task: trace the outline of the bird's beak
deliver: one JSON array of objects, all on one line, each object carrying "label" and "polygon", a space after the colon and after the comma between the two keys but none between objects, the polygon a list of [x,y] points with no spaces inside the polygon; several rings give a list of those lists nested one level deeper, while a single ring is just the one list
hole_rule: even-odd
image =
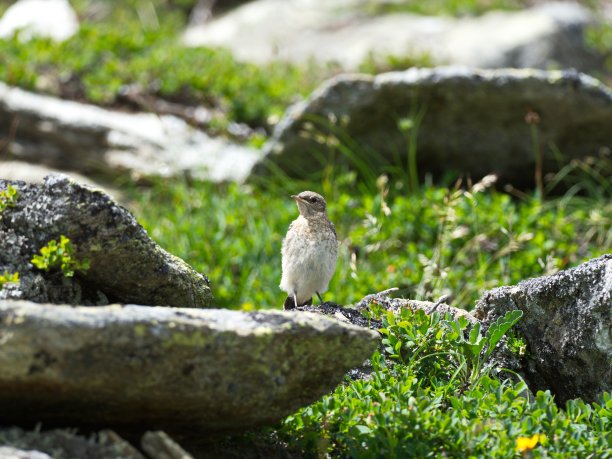
[{"label": "bird's beak", "polygon": [[296,201],[300,202],[305,203],[305,200],[301,198],[297,195],[291,195],[291,198],[295,200]]}]

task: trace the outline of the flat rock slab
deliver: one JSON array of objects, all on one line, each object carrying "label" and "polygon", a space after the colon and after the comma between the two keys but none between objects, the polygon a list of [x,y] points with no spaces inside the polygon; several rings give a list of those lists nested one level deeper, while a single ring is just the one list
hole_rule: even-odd
[{"label": "flat rock slab", "polygon": [[269,311],[248,313],[228,310],[206,310],[137,306],[73,307],[0,300],[0,423],[12,423],[36,421],[51,425],[103,427],[124,430],[162,429],[168,432],[238,431],[257,426],[273,424],[300,407],[312,402],[335,387],[349,369],[360,364],[372,354],[378,344],[378,333],[309,313],[273,312]]},{"label": "flat rock slab", "polygon": [[376,2],[360,0],[308,0],[304,1],[268,0],[256,0],[245,4],[228,13],[203,24],[190,27],[184,35],[185,43],[194,46],[218,46],[230,49],[237,58],[260,63],[281,59],[304,64],[314,60],[321,63],[337,63],[345,70],[354,71],[368,58],[383,63],[388,56],[416,56],[426,52],[437,63],[489,68],[508,67],[543,68],[557,67],[587,70],[601,62],[585,47],[585,30],[596,21],[591,11],[575,3],[548,3],[529,9],[513,12],[493,11],[478,17],[453,18],[424,16],[404,13],[371,14]]},{"label": "flat rock slab", "polygon": [[522,369],[532,391],[550,389],[560,404],[577,397],[592,402],[604,391],[612,391],[612,254],[607,254],[577,267],[549,276],[522,281],[517,286],[496,288],[484,294],[476,306],[474,315],[486,324],[490,324],[508,311],[519,309],[525,313],[515,327],[528,343],[527,365]]},{"label": "flat rock slab", "polygon": [[[532,130],[535,126],[544,161],[544,172],[558,170],[560,166],[554,152],[560,152],[562,166],[572,158],[582,158],[589,155],[596,156],[612,149],[612,91],[592,77],[573,72],[525,70],[471,70],[464,68],[451,67],[431,69],[412,69],[402,72],[385,73],[374,77],[363,75],[342,75],[326,82],[305,101],[292,107],[277,126],[272,138],[264,148],[268,156],[255,170],[254,174],[266,174],[272,165],[296,176],[305,176],[321,167],[322,162],[333,160],[351,163],[350,156],[337,151],[340,142],[372,170],[382,172],[391,164],[405,168],[408,146],[412,137],[416,143],[419,173],[443,174],[452,171],[468,174],[475,179],[491,173],[500,175],[502,181],[521,186],[533,184],[536,157]],[[526,118],[538,124],[528,124]]]},{"label": "flat rock slab", "polygon": [[[156,244],[128,211],[113,201],[105,192],[77,183],[62,175],[50,175],[40,184],[30,184],[0,180],[0,191],[12,186],[18,191],[14,205],[5,209],[0,215],[0,272],[20,273],[19,284],[5,284],[0,290],[0,298],[26,299],[38,302],[81,304],[107,304],[113,302],[190,307],[206,307],[211,305],[212,297],[208,279],[179,258],[168,253]],[[32,257],[52,240],[59,241],[62,234],[68,237],[76,248],[74,260],[90,260],[90,269],[78,273],[72,278],[63,277],[59,270],[47,272],[36,269],[31,262]]]},{"label": "flat rock slab", "polygon": [[96,173],[114,177],[121,172],[138,178],[153,176],[172,177],[187,174],[193,177],[217,181],[245,181],[252,166],[260,157],[260,153],[253,149],[235,144],[220,138],[213,138],[174,116],[148,113],[129,113],[110,110],[95,106],[33,93],[0,83],[0,136],[11,140],[4,148],[11,158],[84,173]]}]

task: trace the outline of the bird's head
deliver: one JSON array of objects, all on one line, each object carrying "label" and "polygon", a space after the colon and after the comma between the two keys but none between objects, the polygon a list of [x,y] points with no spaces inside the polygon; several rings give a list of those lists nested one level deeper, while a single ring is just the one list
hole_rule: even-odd
[{"label": "bird's head", "polygon": [[300,214],[306,218],[320,216],[326,216],[326,202],[324,198],[317,193],[310,191],[304,191],[296,195],[290,196],[296,201]]}]

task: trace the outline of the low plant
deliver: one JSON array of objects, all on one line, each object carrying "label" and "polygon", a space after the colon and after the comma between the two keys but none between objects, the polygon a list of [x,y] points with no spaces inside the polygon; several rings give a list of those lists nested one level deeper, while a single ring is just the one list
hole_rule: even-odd
[{"label": "low plant", "polygon": [[85,272],[89,269],[90,263],[88,259],[76,260],[76,248],[67,236],[61,235],[59,243],[55,240],[51,240],[47,245],[41,248],[39,255],[34,255],[31,261],[34,266],[40,270],[47,271],[59,270],[66,277],[73,277],[76,271]]},{"label": "low plant", "polygon": [[478,384],[481,379],[489,374],[492,369],[492,364],[488,362],[497,344],[518,321],[524,315],[520,309],[508,312],[489,326],[483,336],[481,329],[481,324],[477,322],[469,327],[470,323],[464,316],[452,321],[445,321],[445,325],[451,329],[454,335],[452,339],[458,343],[458,360],[462,362],[458,375],[462,375],[464,383],[474,386]]},{"label": "low plant", "polygon": [[510,352],[520,358],[522,358],[528,355],[527,347],[527,343],[525,339],[520,335],[511,330],[507,335],[507,347]]},{"label": "low plant", "polygon": [[494,329],[483,334],[479,328],[466,326],[464,322],[435,312],[429,316],[421,311],[401,310],[398,314],[374,309],[371,317],[382,320],[382,351],[376,352],[371,360],[373,372],[368,379],[345,382],[332,393],[285,419],[277,434],[291,445],[300,445],[305,456],[366,458],[443,457],[461,458],[472,457],[511,458],[533,454],[537,457],[576,457],[589,454],[593,457],[609,457],[612,404],[612,395],[605,392],[597,403],[569,402],[564,409],[557,407],[550,392],[538,392],[533,399],[526,395],[526,385],[487,372],[476,378],[461,379],[458,375],[467,370],[469,360],[479,359],[479,368],[485,368],[496,342],[519,316],[513,311],[501,320]]},{"label": "low plant", "polygon": [[4,286],[5,284],[12,283],[19,283],[19,273],[15,272],[16,273],[9,273],[8,271],[4,271],[4,273],[0,275],[0,291]]},{"label": "low plant", "polygon": [[4,211],[7,207],[14,207],[18,198],[18,193],[15,187],[9,184],[5,190],[0,190],[0,213]]}]

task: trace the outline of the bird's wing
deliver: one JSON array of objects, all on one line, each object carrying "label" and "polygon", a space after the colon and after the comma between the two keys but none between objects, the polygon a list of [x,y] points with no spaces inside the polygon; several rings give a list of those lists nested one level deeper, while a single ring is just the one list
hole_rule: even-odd
[{"label": "bird's wing", "polygon": [[336,238],[337,241],[337,235],[334,224],[330,221],[329,222],[330,226],[334,235]]}]

